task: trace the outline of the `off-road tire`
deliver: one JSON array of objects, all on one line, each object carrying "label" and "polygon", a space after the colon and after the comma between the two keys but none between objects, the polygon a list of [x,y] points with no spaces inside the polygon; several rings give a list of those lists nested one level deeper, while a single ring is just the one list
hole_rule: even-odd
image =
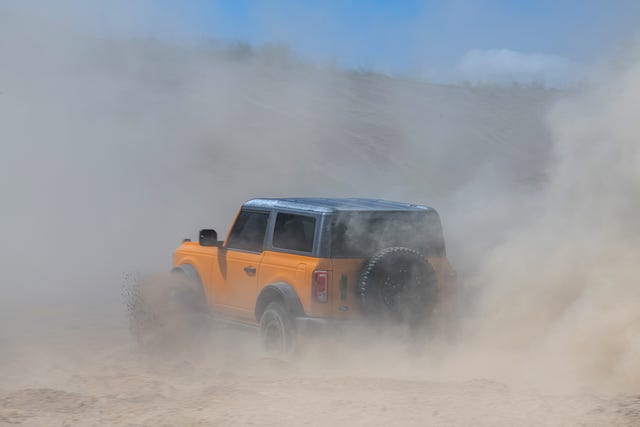
[{"label": "off-road tire", "polygon": [[195,281],[190,280],[181,272],[172,272],[169,276],[160,278],[144,280],[134,284],[127,303],[130,330],[137,342],[144,347],[155,347],[190,344],[198,337],[202,335],[206,329],[208,307],[201,284]]},{"label": "off-road tire", "polygon": [[296,335],[295,325],[294,321],[282,303],[278,301],[273,301],[268,304],[260,318],[260,335],[261,343],[265,352],[269,355],[275,357],[285,357],[293,352],[295,347]]},{"label": "off-road tire", "polygon": [[437,282],[435,270],[422,254],[415,250],[404,247],[391,247],[383,250],[374,255],[364,266],[361,272],[356,290],[359,300],[361,310],[365,316],[376,319],[402,323],[414,327],[422,325],[427,321],[437,301]]}]

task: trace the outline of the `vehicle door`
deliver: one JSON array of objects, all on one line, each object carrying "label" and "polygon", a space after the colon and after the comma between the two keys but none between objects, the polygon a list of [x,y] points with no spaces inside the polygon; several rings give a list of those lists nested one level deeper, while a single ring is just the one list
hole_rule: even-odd
[{"label": "vehicle door", "polygon": [[257,297],[258,275],[263,254],[265,238],[270,213],[263,211],[243,209],[239,214],[225,244],[226,268],[226,282],[227,290],[225,299],[221,304],[228,313],[253,321],[255,301]]},{"label": "vehicle door", "polygon": [[[320,230],[320,223],[315,215],[285,212],[275,212],[273,232],[271,238],[267,237],[266,250],[260,268],[260,284],[263,286],[270,283],[283,282],[292,286],[300,299],[304,307],[309,308],[312,303],[311,277],[318,264],[318,259],[314,255],[316,229]],[[318,305],[327,306],[326,302]]]}]

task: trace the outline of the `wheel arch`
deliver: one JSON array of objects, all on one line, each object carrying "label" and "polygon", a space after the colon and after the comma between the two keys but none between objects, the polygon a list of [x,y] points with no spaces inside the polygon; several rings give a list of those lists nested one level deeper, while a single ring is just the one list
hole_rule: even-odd
[{"label": "wheel arch", "polygon": [[256,321],[259,322],[262,315],[268,304],[274,301],[281,301],[289,314],[293,317],[297,317],[305,315],[301,301],[294,288],[289,284],[285,282],[277,282],[265,286],[261,291],[256,301],[254,312]]},{"label": "wheel arch", "polygon": [[199,274],[197,270],[193,265],[189,264],[182,264],[171,269],[171,273],[182,273],[190,280],[201,285],[202,285],[202,281]]}]

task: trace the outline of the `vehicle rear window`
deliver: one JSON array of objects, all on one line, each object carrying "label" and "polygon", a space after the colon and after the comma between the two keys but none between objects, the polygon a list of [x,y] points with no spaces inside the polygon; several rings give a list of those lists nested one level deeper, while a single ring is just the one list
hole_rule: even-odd
[{"label": "vehicle rear window", "polygon": [[268,213],[243,210],[240,213],[230,233],[226,246],[231,249],[243,250],[253,252],[262,252],[264,241],[269,214]]},{"label": "vehicle rear window", "polygon": [[397,246],[407,247],[418,251],[425,256],[434,257],[440,257],[445,255],[445,249],[440,220],[438,214],[434,211],[427,211],[423,212],[343,212],[333,217],[330,224],[331,246],[331,257],[341,257],[366,258],[385,248]]},{"label": "vehicle rear window", "polygon": [[305,252],[312,252],[314,239],[316,221],[315,217],[295,214],[278,213],[276,219],[273,237],[273,247],[282,249]]}]

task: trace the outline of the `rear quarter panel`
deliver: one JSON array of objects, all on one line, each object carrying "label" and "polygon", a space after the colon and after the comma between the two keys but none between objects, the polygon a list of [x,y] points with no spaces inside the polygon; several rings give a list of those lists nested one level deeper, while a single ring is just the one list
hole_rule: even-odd
[{"label": "rear quarter panel", "polygon": [[259,284],[260,290],[270,284],[278,282],[284,282],[290,284],[295,290],[302,304],[304,310],[307,315],[317,317],[329,316],[331,311],[328,303],[319,303],[312,300],[312,275],[314,270],[319,269],[329,269],[330,265],[326,260],[310,256],[273,251],[265,251],[260,268]]}]

